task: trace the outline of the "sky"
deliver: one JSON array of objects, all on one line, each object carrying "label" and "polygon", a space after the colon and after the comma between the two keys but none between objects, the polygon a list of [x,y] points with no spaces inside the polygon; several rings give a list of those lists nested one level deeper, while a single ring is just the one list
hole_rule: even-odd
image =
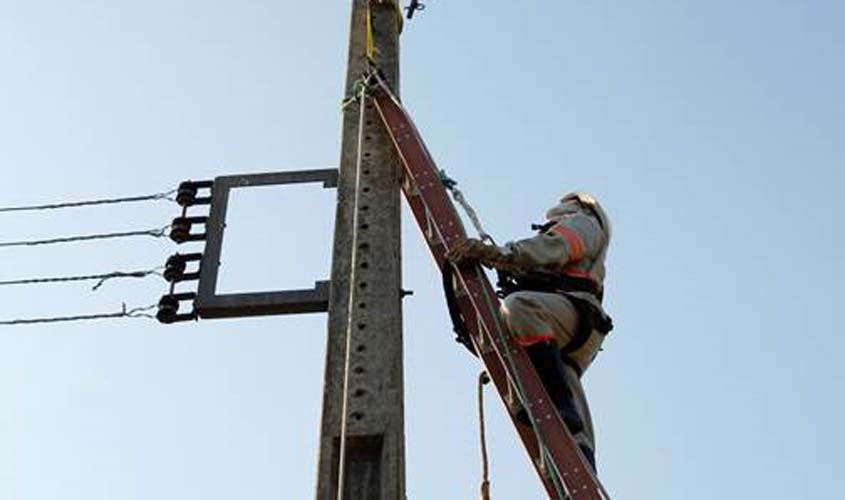
[{"label": "sky", "polygon": [[[845,488],[841,472],[845,411],[839,358],[845,347],[838,315],[843,266],[845,79],[845,4],[833,1],[450,2],[431,0],[402,34],[402,96],[439,164],[458,180],[493,235],[500,241],[530,236],[529,228],[563,192],[581,188],[599,197],[614,222],[605,299],[616,326],[584,380],[597,430],[599,477],[613,497],[629,500],[828,497]],[[0,2],[0,206],[163,192],[190,178],[337,166],[349,19],[349,2],[48,1]],[[326,332],[325,314],[160,325],[144,318],[0,328],[0,498],[17,500],[296,499],[313,497]],[[408,499],[476,498],[480,472],[475,399],[478,362],[454,343],[434,264],[405,207],[403,234],[403,286],[416,292],[404,302]],[[333,192],[304,186],[291,190],[268,188],[234,194],[221,271],[221,288],[234,291],[298,288],[329,277]],[[179,249],[165,238],[140,238],[29,248],[0,248],[0,280],[154,268]],[[0,320],[116,311],[156,303],[166,284],[154,278],[109,282],[94,293],[88,283],[0,288]],[[162,227],[178,213],[167,200],[102,208],[0,215],[0,242]],[[486,393],[493,499],[512,500],[543,498],[541,487],[494,392]]]}]

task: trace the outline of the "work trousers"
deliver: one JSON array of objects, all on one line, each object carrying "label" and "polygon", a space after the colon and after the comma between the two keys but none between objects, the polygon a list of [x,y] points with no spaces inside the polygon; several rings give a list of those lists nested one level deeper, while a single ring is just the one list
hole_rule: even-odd
[{"label": "work trousers", "polygon": [[[540,342],[554,341],[561,350],[574,338],[580,320],[578,312],[570,300],[564,294],[527,291],[519,291],[508,295],[503,301],[501,308],[502,315],[509,332],[518,344],[527,346]],[[565,367],[565,380],[559,381],[568,385],[573,396],[575,408],[584,423],[584,430],[573,436],[577,444],[586,446],[595,451],[595,436],[589,407],[578,372],[566,362]],[[600,333],[594,330],[584,345],[566,356],[580,368],[582,374],[586,371],[598,353],[605,336]]]}]

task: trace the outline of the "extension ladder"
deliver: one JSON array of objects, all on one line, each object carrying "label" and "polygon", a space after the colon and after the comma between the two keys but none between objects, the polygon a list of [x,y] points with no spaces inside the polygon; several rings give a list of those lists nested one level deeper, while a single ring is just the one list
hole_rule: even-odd
[{"label": "extension ladder", "polygon": [[[455,267],[453,271],[457,302],[476,351],[509,411],[513,423],[550,498],[561,500],[605,500],[609,498],[556,411],[523,349],[517,346],[505,332],[499,312],[498,297],[479,265]],[[439,171],[409,115],[376,70],[369,74],[370,96],[393,142],[403,167],[402,189],[437,264],[440,269],[454,264],[445,259],[445,253],[466,236],[462,222],[441,180]],[[533,428],[518,421],[515,417],[519,405],[524,406],[534,424]]]}]

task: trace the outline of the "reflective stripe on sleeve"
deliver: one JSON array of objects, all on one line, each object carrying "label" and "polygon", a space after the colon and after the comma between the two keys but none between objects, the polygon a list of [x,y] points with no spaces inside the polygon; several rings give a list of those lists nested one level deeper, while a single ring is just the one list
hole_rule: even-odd
[{"label": "reflective stripe on sleeve", "polygon": [[576,231],[559,223],[551,228],[551,231],[563,237],[568,245],[570,261],[576,261],[582,258],[584,253],[582,240]]},{"label": "reflective stripe on sleeve", "polygon": [[514,337],[514,341],[520,346],[525,347],[536,344],[541,342],[554,341],[554,336],[547,334],[540,334],[542,335],[520,336]]}]

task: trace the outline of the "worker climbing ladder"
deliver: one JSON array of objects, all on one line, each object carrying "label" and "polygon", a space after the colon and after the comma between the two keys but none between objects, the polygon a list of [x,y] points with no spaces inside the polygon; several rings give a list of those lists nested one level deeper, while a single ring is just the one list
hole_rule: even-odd
[{"label": "worker climbing ladder", "polygon": [[[523,349],[517,346],[507,335],[499,314],[498,297],[486,276],[478,265],[456,267],[446,259],[445,254],[466,236],[461,220],[441,179],[441,175],[409,115],[376,69],[372,69],[362,81],[367,90],[361,92],[361,98],[372,100],[394,144],[403,168],[402,190],[439,268],[451,276],[455,301],[471,342],[470,348],[476,352],[509,410],[514,425],[550,498],[581,500],[600,500],[609,498],[556,411]],[[516,413],[524,407],[533,426],[526,425],[517,420]]]}]

